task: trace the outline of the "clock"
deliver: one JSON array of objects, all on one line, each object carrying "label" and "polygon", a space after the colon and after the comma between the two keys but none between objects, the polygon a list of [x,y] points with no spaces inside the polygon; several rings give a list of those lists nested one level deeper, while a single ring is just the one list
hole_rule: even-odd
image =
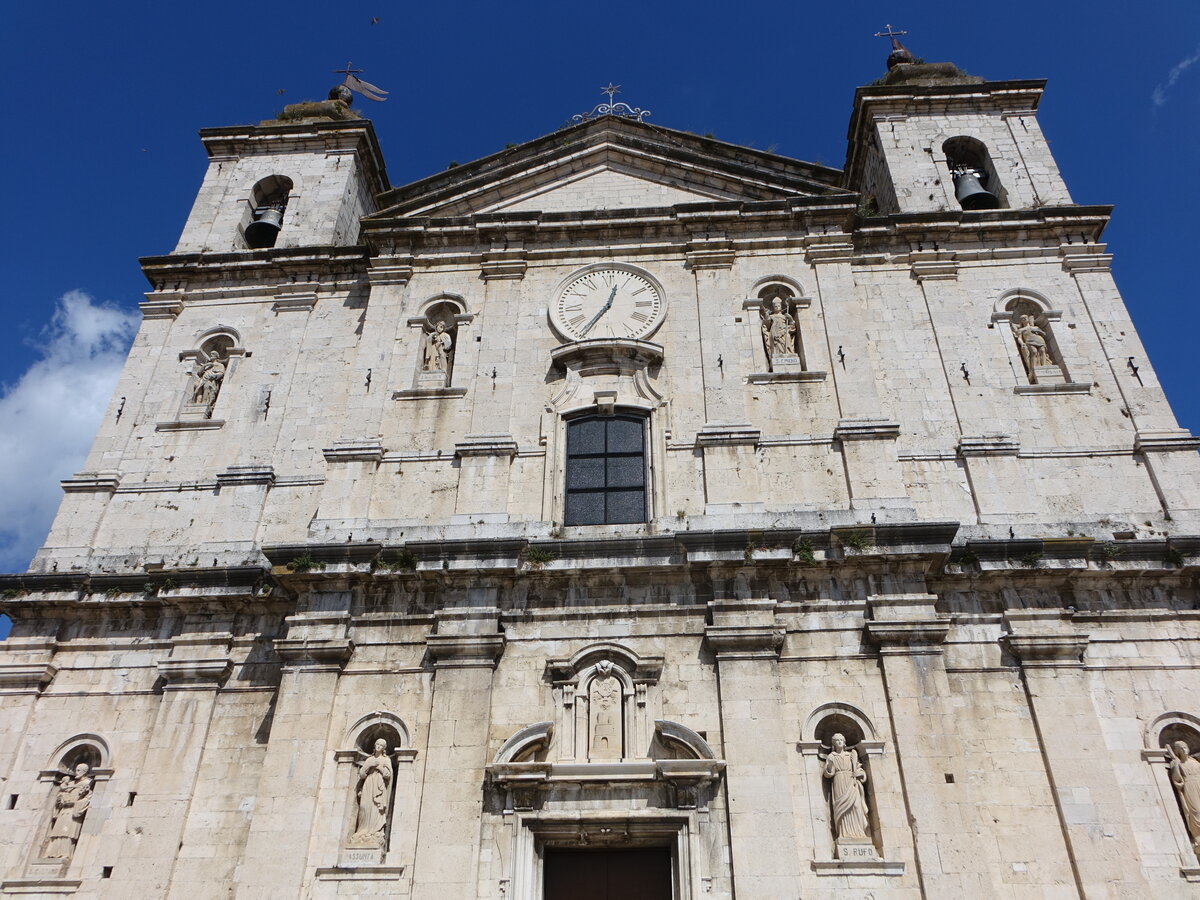
[{"label": "clock", "polygon": [[661,289],[655,280],[647,274],[631,267],[612,264],[598,264],[571,275],[558,291],[551,307],[551,320],[557,332],[572,341],[598,338],[641,339],[651,334],[660,324],[665,314],[665,306]]}]

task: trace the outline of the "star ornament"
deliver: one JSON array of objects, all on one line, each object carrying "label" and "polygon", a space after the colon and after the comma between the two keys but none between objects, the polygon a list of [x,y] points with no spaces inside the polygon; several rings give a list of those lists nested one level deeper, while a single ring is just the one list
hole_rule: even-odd
[{"label": "star ornament", "polygon": [[610,81],[605,87],[601,88],[602,93],[607,94],[611,102],[614,95],[620,91],[620,85],[615,85]]}]

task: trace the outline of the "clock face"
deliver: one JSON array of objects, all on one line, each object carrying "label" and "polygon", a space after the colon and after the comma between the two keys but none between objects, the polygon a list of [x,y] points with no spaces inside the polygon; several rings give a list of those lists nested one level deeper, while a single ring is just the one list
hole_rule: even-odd
[{"label": "clock face", "polygon": [[652,333],[662,320],[665,310],[660,289],[650,278],[633,269],[617,266],[595,266],[573,277],[562,287],[552,306],[551,317],[556,329],[570,340],[605,338],[641,339]]}]

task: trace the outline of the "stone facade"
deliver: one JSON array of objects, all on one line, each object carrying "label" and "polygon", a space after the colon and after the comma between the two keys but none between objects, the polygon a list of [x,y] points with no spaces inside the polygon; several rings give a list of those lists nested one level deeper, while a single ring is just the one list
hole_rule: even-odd
[{"label": "stone facade", "polygon": [[[201,132],[212,162],[175,252],[141,261],[150,283],[141,329],[84,471],[68,480],[57,521],[28,573],[2,577],[13,634],[0,648],[0,895],[104,897],[411,897],[415,900],[540,900],[555,854],[656,848],[676,898],[1183,898],[1200,894],[1200,618],[1200,441],[1178,427],[1113,282],[1102,234],[1110,208],[1073,204],[1035,119],[1042,82],[981,82],[946,66],[903,65],[856,93],[845,172],[608,115],[393,190],[368,121],[318,117]],[[966,165],[998,207],[970,212],[957,202]],[[273,246],[247,247],[247,230],[268,208],[278,214]]]}]

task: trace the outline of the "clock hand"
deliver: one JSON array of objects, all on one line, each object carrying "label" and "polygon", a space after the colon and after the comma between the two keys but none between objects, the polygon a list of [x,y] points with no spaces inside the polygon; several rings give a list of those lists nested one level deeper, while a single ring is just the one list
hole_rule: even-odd
[{"label": "clock hand", "polygon": [[585,336],[591,328],[611,307],[614,301],[619,286],[614,285],[607,301],[585,326],[581,331],[581,336]]}]

